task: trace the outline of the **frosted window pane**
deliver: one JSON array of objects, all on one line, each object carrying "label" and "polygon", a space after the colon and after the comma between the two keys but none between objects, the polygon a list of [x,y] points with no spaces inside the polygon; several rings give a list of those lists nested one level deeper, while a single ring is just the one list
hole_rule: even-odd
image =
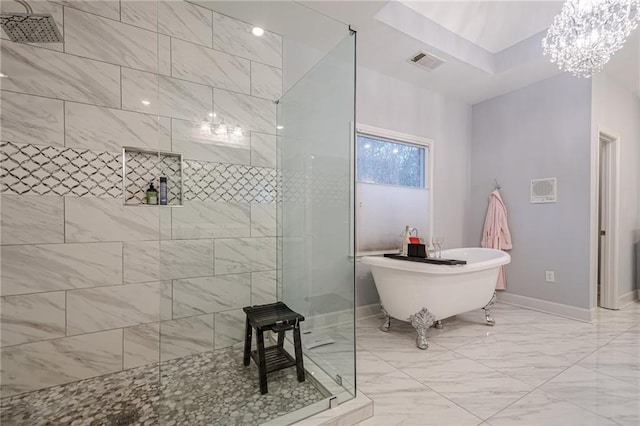
[{"label": "frosted window pane", "polygon": [[425,174],[425,148],[359,134],[357,138],[357,179],[360,182],[422,188],[426,187],[424,180]]}]

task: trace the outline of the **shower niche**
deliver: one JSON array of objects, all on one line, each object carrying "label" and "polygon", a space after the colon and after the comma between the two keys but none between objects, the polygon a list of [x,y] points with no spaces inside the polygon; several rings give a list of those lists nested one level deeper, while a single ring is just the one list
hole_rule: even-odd
[{"label": "shower niche", "polygon": [[183,206],[183,162],[182,154],[173,152],[146,150],[130,147],[124,147],[122,155],[123,173],[123,201],[126,206],[147,206],[146,195],[151,183],[159,193],[160,189],[160,178],[164,177],[167,181],[167,207]]}]

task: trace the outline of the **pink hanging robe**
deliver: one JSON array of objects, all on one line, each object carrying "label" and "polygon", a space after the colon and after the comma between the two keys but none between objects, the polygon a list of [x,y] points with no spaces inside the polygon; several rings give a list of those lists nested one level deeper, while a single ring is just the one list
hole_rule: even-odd
[{"label": "pink hanging robe", "polygon": [[[504,250],[508,250],[512,249],[512,243],[507,221],[507,210],[497,189],[489,194],[489,200],[487,212],[485,220],[481,244],[482,247]],[[505,267],[501,266],[496,286],[496,290],[506,290],[506,280]]]}]

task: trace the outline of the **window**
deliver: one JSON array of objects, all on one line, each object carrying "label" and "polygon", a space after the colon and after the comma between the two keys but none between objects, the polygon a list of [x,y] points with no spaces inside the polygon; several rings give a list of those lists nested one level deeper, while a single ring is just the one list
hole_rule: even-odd
[{"label": "window", "polygon": [[401,243],[401,233],[407,225],[418,229],[419,235],[429,241],[432,225],[430,176],[431,170],[431,151],[432,141],[422,138],[367,126],[358,125],[356,135],[356,249],[358,253],[377,251],[389,252],[397,249]]},{"label": "window", "polygon": [[357,137],[357,182],[421,188],[425,188],[425,147],[403,143],[396,141],[359,133]]}]

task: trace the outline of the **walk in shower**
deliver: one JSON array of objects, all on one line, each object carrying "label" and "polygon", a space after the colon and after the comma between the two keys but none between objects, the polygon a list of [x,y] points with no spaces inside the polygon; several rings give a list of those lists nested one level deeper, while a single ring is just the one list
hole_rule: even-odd
[{"label": "walk in shower", "polygon": [[[53,43],[16,43],[1,33],[0,185],[1,259],[1,424],[139,425],[290,424],[355,397],[353,214],[353,139],[356,35],[345,26],[294,2],[136,1],[38,1],[27,2],[35,14],[50,14],[63,39]],[[279,301],[306,317],[301,323],[306,380],[298,383],[294,367],[268,374],[269,392],[261,396],[256,365],[243,367],[244,307]],[[24,7],[18,2],[2,1],[2,13],[23,13]]]}]

